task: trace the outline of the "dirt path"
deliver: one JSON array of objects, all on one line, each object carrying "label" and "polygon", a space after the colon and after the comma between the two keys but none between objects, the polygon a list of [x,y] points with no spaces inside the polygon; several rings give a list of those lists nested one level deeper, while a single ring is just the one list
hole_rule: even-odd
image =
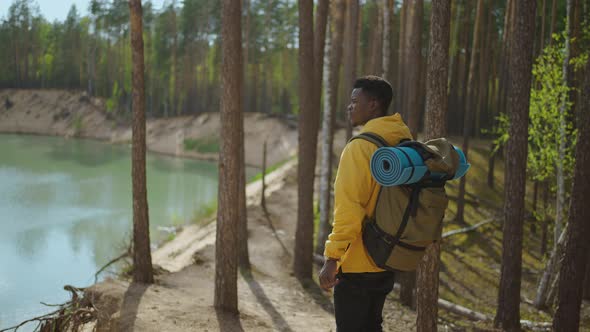
[{"label": "dirt path", "polygon": [[[202,227],[194,226],[185,229],[174,241],[170,242],[154,253],[154,262],[172,272],[157,276],[157,284],[149,286],[137,285],[118,280],[109,280],[92,287],[88,294],[93,295],[100,311],[112,318],[106,319],[99,324],[101,331],[293,331],[335,331],[331,295],[320,290],[316,284],[302,285],[291,275],[292,253],[296,221],[296,168],[294,162],[289,162],[270,176],[267,194],[267,203],[272,226],[257,203],[260,198],[260,183],[253,183],[248,187],[249,201],[248,213],[249,221],[249,248],[252,265],[252,275],[239,274],[239,320],[216,312],[213,306],[215,222]],[[415,315],[407,310],[400,307],[396,301],[388,300],[385,311],[385,331],[410,331],[414,329]]]}]

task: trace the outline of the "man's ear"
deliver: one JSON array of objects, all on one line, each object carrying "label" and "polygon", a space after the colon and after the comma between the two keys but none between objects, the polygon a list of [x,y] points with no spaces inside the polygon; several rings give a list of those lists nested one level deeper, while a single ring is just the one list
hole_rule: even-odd
[{"label": "man's ear", "polygon": [[377,99],[372,98],[370,102],[371,110],[375,113],[381,113],[381,108],[380,104]]}]

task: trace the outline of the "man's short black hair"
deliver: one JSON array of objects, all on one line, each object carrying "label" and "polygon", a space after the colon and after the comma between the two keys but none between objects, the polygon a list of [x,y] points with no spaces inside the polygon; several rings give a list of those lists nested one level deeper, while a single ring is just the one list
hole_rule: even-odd
[{"label": "man's short black hair", "polygon": [[353,87],[354,89],[361,88],[365,93],[374,98],[378,101],[381,107],[382,114],[386,115],[389,107],[391,103],[393,96],[393,91],[391,86],[389,82],[382,78],[377,76],[372,75],[368,75],[357,79],[355,82]]}]

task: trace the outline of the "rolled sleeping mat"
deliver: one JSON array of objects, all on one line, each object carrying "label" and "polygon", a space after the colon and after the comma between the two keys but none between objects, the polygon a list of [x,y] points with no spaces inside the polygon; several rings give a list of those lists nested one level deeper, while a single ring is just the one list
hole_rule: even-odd
[{"label": "rolled sleeping mat", "polygon": [[458,168],[453,179],[458,179],[464,176],[467,172],[471,165],[468,163],[464,154],[461,149],[457,148],[458,147],[453,146],[456,152],[458,153],[459,157],[459,161],[460,163]]},{"label": "rolled sleeping mat", "polygon": [[394,186],[418,182],[424,176],[428,170],[418,152],[412,148],[408,147],[383,147],[376,150],[372,156],[370,166],[372,174],[376,181],[383,186]]},{"label": "rolled sleeping mat", "polygon": [[[416,183],[422,179],[427,172],[428,168],[417,151],[409,147],[383,147],[376,150],[371,158],[370,167],[373,178],[382,186],[393,186]],[[465,175],[470,166],[466,161],[465,155],[459,148],[454,147],[459,156],[460,165],[452,179],[457,179]],[[445,174],[432,173],[431,178],[442,178]]]}]

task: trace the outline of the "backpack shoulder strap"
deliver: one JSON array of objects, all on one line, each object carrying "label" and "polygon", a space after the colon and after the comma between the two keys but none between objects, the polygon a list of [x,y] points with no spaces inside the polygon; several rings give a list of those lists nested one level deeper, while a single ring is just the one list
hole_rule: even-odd
[{"label": "backpack shoulder strap", "polygon": [[350,138],[349,143],[356,139],[362,139],[370,142],[374,144],[378,147],[388,147],[389,145],[380,135],[373,133],[369,132],[365,132]]}]

